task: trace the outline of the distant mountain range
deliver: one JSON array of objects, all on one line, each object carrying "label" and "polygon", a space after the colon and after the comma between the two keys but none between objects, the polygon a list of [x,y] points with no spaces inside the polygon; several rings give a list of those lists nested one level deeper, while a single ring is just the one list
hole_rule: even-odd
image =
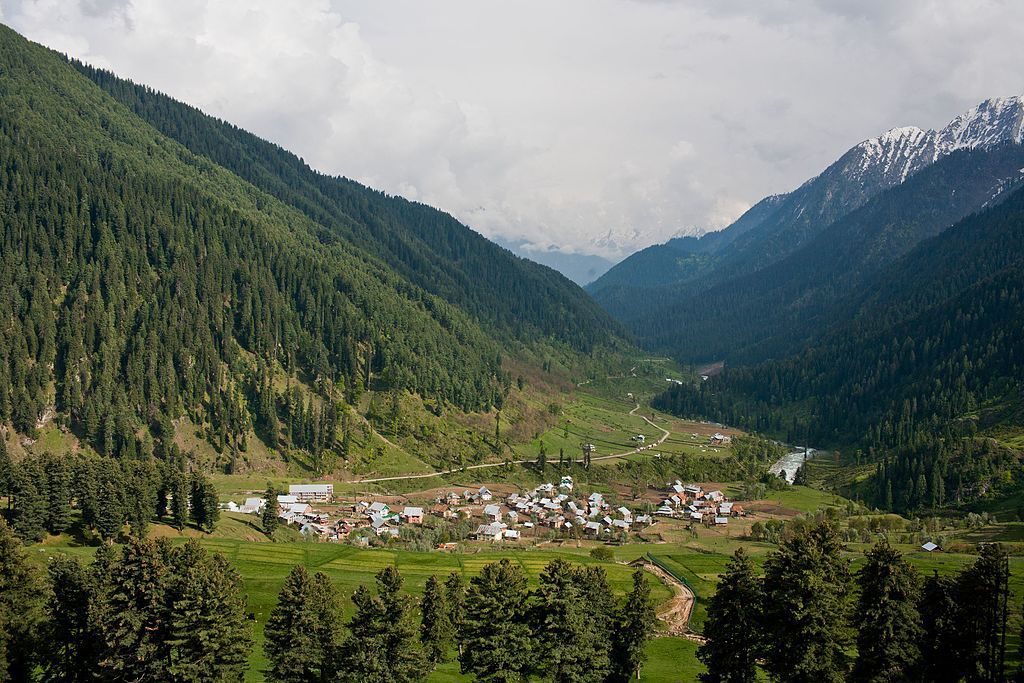
[{"label": "distant mountain range", "polygon": [[784,351],[787,346],[764,341],[766,337],[789,334],[782,328],[806,324],[807,305],[827,305],[837,288],[854,288],[871,271],[909,251],[917,242],[937,234],[970,213],[999,201],[1024,181],[1024,96],[990,99],[959,116],[937,132],[898,127],[853,147],[828,168],[790,193],[764,198],[726,229],[697,238],[677,239],[637,252],[586,287],[604,307],[629,326],[646,346],[687,359],[757,360]]}]

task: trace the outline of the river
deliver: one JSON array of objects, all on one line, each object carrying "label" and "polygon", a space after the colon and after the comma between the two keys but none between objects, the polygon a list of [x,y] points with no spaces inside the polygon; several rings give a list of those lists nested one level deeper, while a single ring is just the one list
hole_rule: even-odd
[{"label": "river", "polygon": [[785,471],[787,481],[792,484],[796,476],[797,471],[806,459],[812,458],[816,451],[812,448],[795,447],[792,451],[787,453],[769,468],[769,472],[774,476],[778,476],[780,472]]}]

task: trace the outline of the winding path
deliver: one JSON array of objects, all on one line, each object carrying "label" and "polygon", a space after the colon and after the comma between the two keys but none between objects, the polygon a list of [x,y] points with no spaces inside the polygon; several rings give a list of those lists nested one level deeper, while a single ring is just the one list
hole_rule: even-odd
[{"label": "winding path", "polygon": [[[511,464],[523,464],[534,463],[537,459],[526,459],[503,462],[479,464],[436,471],[431,473],[348,480],[338,482],[345,484],[375,483],[391,481],[433,478],[442,475],[460,473],[472,470],[501,467]],[[641,447],[622,453],[600,456],[591,458],[591,462],[624,457],[629,455],[641,453],[653,446],[660,445],[671,436],[671,432],[659,426],[645,416],[641,415],[639,417],[656,429],[662,432],[662,436],[656,441]],[[628,414],[634,416],[641,406],[638,402]],[[576,460],[577,463],[582,463],[582,460]]]},{"label": "winding path", "polygon": [[691,632],[689,628],[689,623],[695,601],[695,596],[690,588],[657,565],[641,557],[630,565],[639,566],[658,577],[661,581],[668,585],[673,592],[673,597],[656,609],[656,617],[666,625],[667,632],[672,635],[703,643],[706,639],[698,634]]}]

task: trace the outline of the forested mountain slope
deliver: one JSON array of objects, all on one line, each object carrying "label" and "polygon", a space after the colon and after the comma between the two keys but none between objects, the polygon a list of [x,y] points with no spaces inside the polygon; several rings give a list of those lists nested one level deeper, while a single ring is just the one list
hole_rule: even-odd
[{"label": "forested mountain slope", "polygon": [[[777,264],[813,242],[828,229],[887,190],[901,186],[918,173],[960,151],[986,153],[1007,146],[1020,146],[1024,136],[1024,96],[989,99],[957,117],[939,131],[926,131],[913,127],[896,128],[853,147],[825,170],[790,193],[763,200],[725,230],[704,235],[701,239],[655,246],[644,251],[648,261],[661,251],[678,260],[680,250],[689,255],[683,268],[637,269],[628,258],[588,288],[599,302],[633,329],[648,334],[656,318],[665,335],[676,335],[684,325],[705,323],[705,319],[694,321],[664,320],[664,313],[653,310],[664,301],[687,301],[696,309],[707,290]],[[684,358],[693,350],[686,348]]]},{"label": "forested mountain slope", "polygon": [[[887,485],[875,491],[880,503],[903,508],[942,503],[940,492],[984,492],[999,484],[1001,473],[1021,469],[1020,455],[989,447],[976,450],[970,438],[978,427],[978,408],[993,403],[1018,403],[1024,389],[1024,192],[1021,188],[999,205],[967,218],[880,271],[851,302],[848,321],[836,323],[829,333],[796,355],[747,367],[732,367],[698,386],[675,386],[656,400],[659,407],[680,414],[702,415],[819,444],[856,444],[882,458],[902,476],[886,475]],[[895,478],[896,491],[884,500]]]},{"label": "forested mountain slope", "polygon": [[375,191],[347,178],[329,176],[316,172],[295,155],[248,132],[152,90],[75,61],[74,66],[145,121],[197,154],[208,158],[285,203],[301,211],[323,228],[321,240],[341,240],[358,246],[424,290],[438,296],[480,320],[495,336],[531,342],[538,337],[550,337],[582,352],[623,337],[622,328],[571,281],[551,269],[513,255],[438,209]]},{"label": "forested mountain slope", "polygon": [[[523,331],[547,329],[556,340],[584,349],[603,340],[616,341],[614,325],[591,305],[575,305],[584,294],[551,271],[516,260],[501,249],[478,246],[483,240],[437,212],[357,188],[360,194],[392,208],[377,228],[397,236],[408,223],[410,234],[432,234],[430,260],[443,253],[468,263],[491,253],[491,261],[467,266],[467,278],[486,266],[492,270],[488,284],[468,283],[463,297],[454,293],[458,281],[436,286],[437,295],[389,267],[387,260],[340,233],[347,216],[332,224],[311,197],[302,212],[157,131],[77,71],[60,56],[0,27],[0,209],[3,213],[0,259],[0,283],[6,315],[0,329],[0,420],[26,435],[54,416],[105,455],[133,454],[146,446],[149,432],[165,438],[170,420],[187,414],[222,454],[241,450],[253,428],[274,447],[286,422],[290,448],[317,449],[333,443],[339,418],[337,405],[375,383],[396,391],[406,390],[463,410],[488,410],[507,390],[510,380],[501,367],[504,346],[496,331],[514,326],[515,316],[481,313],[497,299],[476,297],[475,290],[503,291],[523,315]],[[273,376],[282,370],[322,396],[317,403],[280,395]],[[571,333],[559,336],[554,331],[565,318]],[[596,333],[585,326],[590,318],[602,324]],[[318,209],[327,225],[310,218]]]},{"label": "forested mountain slope", "polygon": [[698,295],[677,299],[667,297],[640,322],[638,336],[648,345],[688,359],[709,360],[725,359],[733,363],[752,362],[787,355],[850,315],[852,299],[877,271],[910,251],[918,243],[939,233],[981,207],[997,203],[1024,181],[1024,145],[1007,144],[988,151],[961,151],[939,160],[902,183],[872,198],[865,205],[838,220],[797,251],[773,265],[709,288]]}]

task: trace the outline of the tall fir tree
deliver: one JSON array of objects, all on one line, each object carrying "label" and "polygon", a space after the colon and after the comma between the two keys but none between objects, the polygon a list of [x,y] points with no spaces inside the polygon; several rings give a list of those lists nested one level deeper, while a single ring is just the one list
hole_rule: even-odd
[{"label": "tall fir tree", "polygon": [[453,638],[453,629],[449,616],[449,611],[445,598],[444,588],[436,576],[432,575],[427,581],[421,603],[421,618],[420,639],[423,645],[425,657],[433,666],[445,660]]},{"label": "tall fir tree", "polygon": [[960,635],[961,641],[968,648],[964,657],[968,678],[972,680],[989,681],[1002,681],[1005,677],[1005,661],[1006,635],[1009,607],[1009,565],[1007,552],[1000,543],[987,543],[980,546],[978,559],[957,576],[958,602],[961,606]]},{"label": "tall fir tree", "polygon": [[460,656],[464,648],[463,647],[462,634],[465,608],[466,588],[461,574],[457,572],[451,572],[445,582],[444,586],[446,607],[448,611],[448,618]]},{"label": "tall fir tree", "polygon": [[919,646],[923,633],[918,605],[920,598],[920,584],[916,572],[897,551],[883,541],[874,546],[867,554],[867,562],[859,571],[857,577],[860,590],[854,620],[859,627],[857,637],[857,657],[853,671],[853,680],[875,683],[895,683],[912,679],[917,675],[921,652]]},{"label": "tall fir tree", "polygon": [[99,636],[92,619],[97,597],[97,587],[94,573],[82,565],[77,558],[57,554],[48,564],[47,569],[50,589],[46,606],[45,657],[43,680],[54,683],[84,683],[92,680],[98,668],[100,649]]},{"label": "tall fir tree", "polygon": [[957,580],[952,576],[939,576],[937,572],[924,581],[918,608],[922,626],[921,651],[921,673],[924,680],[940,683],[955,683],[963,679],[967,672],[963,655],[965,648],[960,636],[960,608],[957,595]]},{"label": "tall fir tree", "polygon": [[167,660],[164,679],[178,683],[190,683],[194,681],[218,681],[239,680],[247,663],[251,641],[251,628],[247,618],[241,577],[222,555],[210,555],[193,539],[183,546],[171,550],[169,563],[172,568],[164,590]]},{"label": "tall fir tree", "polygon": [[71,517],[72,482],[73,476],[66,458],[48,454],[44,460],[47,490],[47,517],[46,528],[52,534],[61,534],[70,527]]},{"label": "tall fir tree", "polygon": [[604,679],[608,669],[606,641],[598,637],[597,626],[580,585],[579,574],[567,561],[559,559],[549,563],[541,573],[539,587],[533,596],[531,619],[535,644],[535,655],[539,670],[554,683],[573,683],[577,681]]},{"label": "tall fir tree", "polygon": [[753,565],[742,546],[734,554],[720,578],[715,592],[708,602],[704,632],[708,640],[698,649],[697,656],[707,669],[699,678],[705,683],[753,683],[757,678],[757,662],[762,635],[761,628],[762,593]]},{"label": "tall fir tree", "polygon": [[268,680],[278,683],[300,683],[320,680],[324,665],[324,653],[318,635],[319,614],[316,608],[313,581],[304,565],[296,565],[287,577],[266,625],[264,649],[271,666],[267,674]]},{"label": "tall fir tree", "polygon": [[277,492],[272,483],[268,482],[267,489],[264,497],[265,503],[261,515],[261,523],[264,531],[272,540],[279,523],[278,510],[279,506],[278,503]]},{"label": "tall fir tree", "polygon": [[763,624],[764,632],[762,656],[767,670],[775,679],[788,683],[838,683],[844,680],[848,667],[846,649],[851,640],[848,624],[851,579],[848,561],[841,556],[841,544],[834,528],[827,523],[822,523],[785,541],[779,549],[770,554],[765,563]]},{"label": "tall fir tree", "polygon": [[40,462],[34,458],[28,458],[15,468],[13,527],[18,536],[29,542],[40,541],[46,533],[47,507],[46,477]]},{"label": "tall fir tree", "polygon": [[498,562],[485,565],[479,574],[471,580],[466,596],[461,640],[463,647],[460,661],[463,672],[474,676],[477,680],[507,683],[525,680],[534,665],[532,629],[527,617],[529,601],[526,577],[519,565],[504,558]]},{"label": "tall fir tree", "polygon": [[11,681],[29,681],[37,664],[42,616],[42,589],[35,568],[31,565],[21,542],[10,526],[0,516],[0,680]]},{"label": "tall fir tree", "polygon": [[656,619],[655,611],[651,599],[651,590],[642,568],[637,568],[632,575],[632,588],[618,616],[616,627],[613,636],[612,663],[612,679],[621,682],[640,678],[642,667],[647,658],[646,651],[647,646],[654,634]]},{"label": "tall fir tree", "polygon": [[103,647],[97,666],[97,677],[106,680],[143,681],[162,679],[167,665],[163,643],[167,627],[163,605],[167,567],[161,550],[154,542],[129,539],[118,557],[108,565],[98,567],[99,603],[94,617]]}]

